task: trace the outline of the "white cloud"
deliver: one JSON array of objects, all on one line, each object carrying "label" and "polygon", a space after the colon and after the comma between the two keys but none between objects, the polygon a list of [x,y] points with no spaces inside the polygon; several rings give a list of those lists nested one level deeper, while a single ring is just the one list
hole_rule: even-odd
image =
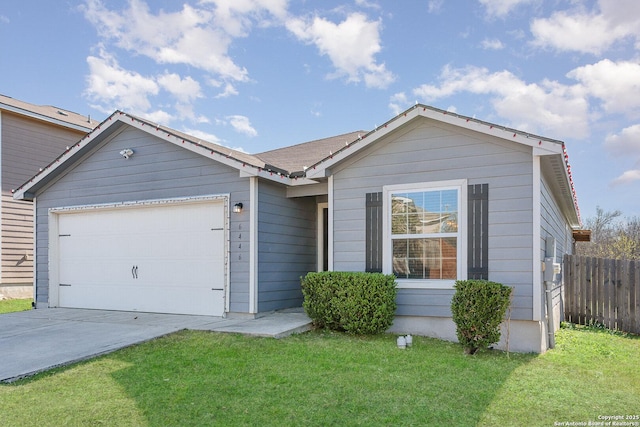
[{"label": "white cloud", "polygon": [[448,97],[461,92],[492,96],[491,102],[497,114],[510,121],[512,126],[524,131],[541,133],[556,138],[569,137],[582,138],[589,134],[588,115],[588,103],[584,96],[584,89],[579,85],[567,86],[554,81],[544,80],[538,84],[525,82],[508,71],[492,72],[485,68],[471,66],[457,69],[445,66],[441,72],[439,85],[426,84],[414,89],[413,93],[428,102]]},{"label": "white cloud", "polygon": [[[317,46],[320,54],[329,57],[336,71],[332,77],[346,77],[347,82],[363,82],[368,87],[387,87],[395,78],[375,57],[381,50],[381,21],[370,21],[363,13],[353,13],[337,24],[323,18],[299,19],[288,14],[288,0],[203,0],[183,4],[174,10],[152,9],[148,0],[128,0],[118,9],[105,0],[84,0],[81,10],[100,36],[100,55],[88,56],[89,71],[85,96],[101,111],[109,112],[118,107],[145,117],[155,116],[163,123],[178,119],[207,124],[208,119],[195,113],[194,102],[205,95],[201,81],[208,86],[218,88],[215,98],[225,98],[238,95],[237,83],[250,81],[248,70],[233,59],[229,51],[235,40],[248,36],[254,27],[281,26],[294,33],[300,41]],[[115,49],[122,49],[139,61],[145,61],[164,68],[164,73],[152,70],[153,75],[144,76],[118,63],[113,53]],[[175,101],[170,113],[162,110],[154,111],[151,97],[164,94],[169,94]],[[230,116],[229,122],[238,131],[251,136],[258,135],[246,118]],[[182,66],[180,73],[187,67],[192,75],[184,76],[175,71],[177,66]],[[358,4],[362,7],[379,7],[375,4],[364,0]]]},{"label": "white cloud", "polygon": [[110,113],[117,109],[127,110],[136,114],[148,111],[152,107],[148,97],[158,94],[160,88],[153,78],[143,76],[136,72],[129,71],[121,68],[115,58],[101,49],[98,56],[88,56],[87,61],[90,70],[90,74],[87,79],[87,86],[85,94],[91,102],[96,103],[95,107],[106,113]]},{"label": "white cloud", "polygon": [[598,11],[586,11],[581,7],[568,11],[557,11],[548,18],[534,19],[531,24],[531,31],[534,36],[533,44],[542,47],[547,47],[562,51],[575,51],[584,53],[599,54],[608,49],[615,43],[627,38],[635,40],[637,49],[640,41],[640,3],[636,0],[598,0]]},{"label": "white cloud", "polygon": [[628,184],[632,183],[636,181],[640,181],[640,169],[634,169],[626,171],[611,182],[611,185],[614,186]]},{"label": "white cloud", "polygon": [[618,134],[609,135],[605,140],[605,148],[615,155],[628,158],[631,157],[636,157],[640,158],[640,124],[636,124],[625,128]]},{"label": "white cloud", "polygon": [[165,74],[160,76],[157,80],[159,85],[166,90],[183,103],[188,103],[193,101],[197,98],[201,98],[203,96],[201,91],[200,84],[195,80],[189,76],[183,79],[178,74],[165,72]]},{"label": "white cloud", "polygon": [[0,15],[0,23],[7,24],[11,23],[10,22],[10,19],[4,15]]},{"label": "white cloud", "polygon": [[566,75],[580,82],[588,94],[601,100],[605,111],[609,113],[620,113],[631,115],[640,110],[640,64],[634,62],[624,61],[616,62],[606,59],[594,64],[587,65],[574,69]]},{"label": "white cloud", "polygon": [[498,39],[484,39],[481,43],[481,47],[486,50],[501,50],[505,47],[503,43]]},{"label": "white cloud", "polygon": [[165,125],[169,123],[174,120],[174,117],[169,113],[163,110],[157,110],[150,112],[145,112],[139,113],[140,116],[149,120],[153,122]]},{"label": "white cloud", "polygon": [[403,91],[392,95],[390,100],[389,107],[395,116],[399,114],[408,108],[409,108],[410,104],[406,95]]},{"label": "white cloud", "polygon": [[[86,0],[82,8],[86,19],[94,25],[101,39],[99,46],[101,55],[87,57],[89,72],[85,94],[101,111],[110,111],[115,106],[146,117],[153,115],[163,119],[163,123],[175,118],[186,119],[198,123],[208,123],[207,117],[197,115],[194,111],[194,101],[204,96],[200,82],[191,76],[183,77],[169,69],[159,76],[143,76],[136,72],[127,70],[119,64],[109,50],[115,47],[126,50],[134,56],[144,56],[156,64],[189,66],[191,70],[206,72],[204,81],[217,82],[214,86],[224,88],[217,97],[227,97],[239,94],[233,83],[249,81],[248,72],[245,68],[236,64],[229,54],[229,47],[235,39],[247,36],[254,25],[267,26],[275,22],[281,25],[287,14],[287,0],[202,0],[195,5],[184,4],[175,12],[152,12],[146,0],[128,0],[125,7],[119,10],[113,9],[103,0]],[[151,112],[150,96],[158,95],[160,91],[168,92],[175,100],[174,115],[161,111]]]},{"label": "white cloud", "polygon": [[482,5],[486,7],[487,13],[490,17],[498,17],[502,18],[509,14],[515,8],[522,4],[528,4],[536,0],[478,0]]},{"label": "white cloud", "polygon": [[[99,55],[87,57],[90,73],[87,79],[87,86],[84,94],[90,101],[93,107],[106,113],[110,113],[117,109],[121,109],[159,123],[168,124],[177,118],[184,119],[197,123],[209,123],[207,117],[195,115],[192,103],[195,99],[202,97],[199,83],[190,77],[182,78],[174,73],[165,73],[159,76],[144,76],[134,71],[127,70],[121,67],[115,57],[100,48]],[[151,98],[161,94],[162,90],[168,92],[176,101],[173,114],[163,110],[154,110]]]},{"label": "white cloud", "polygon": [[202,140],[218,144],[222,141],[218,138],[215,134],[207,133],[197,129],[186,128],[182,131],[189,135]]},{"label": "white cloud", "polygon": [[229,23],[216,24],[213,11],[184,4],[181,11],[170,13],[162,11],[156,14],[151,13],[148,4],[141,0],[130,0],[128,9],[120,11],[109,11],[100,0],[87,0],[84,10],[85,16],[97,29],[99,33],[105,40],[114,41],[117,46],[134,53],[144,55],[159,63],[172,64],[186,64],[219,75],[224,78],[241,81],[247,80],[247,70],[235,64],[228,55],[228,49],[233,36],[222,29],[231,27]]},{"label": "white cloud", "polygon": [[[448,98],[461,93],[489,96],[495,114],[506,120],[508,125],[524,131],[537,133],[554,138],[582,139],[590,135],[590,121],[605,115],[618,114],[636,120],[640,117],[640,64],[628,61],[616,62],[606,59],[596,63],[578,67],[567,73],[566,77],[575,80],[575,84],[566,84],[547,79],[533,83],[526,82],[507,70],[492,72],[485,68],[470,66],[462,68],[443,67],[437,83],[425,84],[414,89],[413,94],[426,103]],[[605,142],[605,148],[614,153],[638,159],[640,165],[640,124],[624,128],[618,135],[610,135]],[[403,93],[398,93],[391,98],[389,106],[396,114],[409,105],[407,96]]]},{"label": "white cloud", "polygon": [[430,0],[428,3],[427,9],[429,13],[438,13],[441,11],[444,1],[445,0]]},{"label": "white cloud", "polygon": [[635,168],[626,171],[611,182],[612,186],[626,184],[640,180],[640,124],[636,124],[625,128],[618,134],[614,134],[610,135],[605,138],[604,147],[607,151],[620,158],[627,160],[636,160]]},{"label": "white cloud", "polygon": [[316,16],[312,19],[292,18],[287,22],[287,27],[299,40],[316,46],[322,55],[328,56],[337,71],[329,77],[346,77],[348,82],[359,82],[364,80],[366,86],[370,87],[385,88],[396,79],[391,72],[387,70],[384,63],[378,64],[375,59],[375,55],[381,51],[381,44],[380,37],[381,21],[369,21],[365,15],[360,13],[352,13],[343,21],[337,24],[323,18]]},{"label": "white cloud", "polygon": [[365,8],[377,9],[381,9],[381,6],[379,4],[366,0],[355,0],[356,5]]},{"label": "white cloud", "polygon": [[246,135],[250,137],[254,137],[258,135],[257,131],[253,128],[248,117],[240,115],[231,115],[226,117],[226,120],[228,120],[230,125],[238,132]]},{"label": "white cloud", "polygon": [[224,88],[224,90],[214,97],[219,98],[226,98],[232,96],[238,95],[238,91],[237,90],[231,83],[227,83]]},{"label": "white cloud", "polygon": [[178,119],[183,120],[187,120],[193,123],[203,124],[211,122],[206,116],[196,114],[193,104],[188,103],[177,102],[174,106],[176,113]]},{"label": "white cloud", "polygon": [[209,133],[196,129],[188,128],[184,128],[183,131],[186,134],[202,140],[220,145],[224,147],[230,148],[236,151],[239,151],[244,153],[248,153],[244,148],[240,147],[232,147],[223,143],[225,142],[214,134]]}]

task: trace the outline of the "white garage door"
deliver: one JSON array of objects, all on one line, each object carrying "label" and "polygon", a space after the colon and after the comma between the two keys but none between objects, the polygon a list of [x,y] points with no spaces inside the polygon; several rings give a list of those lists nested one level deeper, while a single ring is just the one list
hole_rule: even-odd
[{"label": "white garage door", "polygon": [[221,316],[224,311],[225,285],[225,211],[223,201],[185,202],[73,211],[58,214],[58,302],[60,307],[82,308]]}]

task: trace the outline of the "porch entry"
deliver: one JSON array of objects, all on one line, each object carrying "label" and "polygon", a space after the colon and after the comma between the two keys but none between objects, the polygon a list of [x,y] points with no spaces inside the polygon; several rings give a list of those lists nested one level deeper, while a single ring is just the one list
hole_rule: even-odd
[{"label": "porch entry", "polygon": [[317,249],[317,271],[329,271],[329,220],[328,203],[318,203],[317,226],[317,240],[318,244]]}]

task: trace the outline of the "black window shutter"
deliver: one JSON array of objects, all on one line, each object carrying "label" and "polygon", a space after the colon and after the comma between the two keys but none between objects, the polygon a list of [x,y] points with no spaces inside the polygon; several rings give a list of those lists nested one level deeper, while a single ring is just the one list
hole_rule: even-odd
[{"label": "black window shutter", "polygon": [[383,198],[382,192],[376,193],[367,193],[366,196],[366,259],[365,272],[382,272],[382,254],[383,238],[382,234]]},{"label": "black window shutter", "polygon": [[489,202],[488,184],[468,185],[468,260],[468,279],[479,279],[488,280],[488,200]]}]

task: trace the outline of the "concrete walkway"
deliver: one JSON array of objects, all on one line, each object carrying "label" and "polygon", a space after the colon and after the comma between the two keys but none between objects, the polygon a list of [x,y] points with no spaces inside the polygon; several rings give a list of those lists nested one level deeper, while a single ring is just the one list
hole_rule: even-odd
[{"label": "concrete walkway", "polygon": [[94,310],[54,308],[31,310],[0,315],[0,381],[8,382],[59,366],[87,359],[184,329],[205,330],[279,338],[309,330],[311,326],[310,320],[301,309],[276,312],[256,319],[224,318],[216,317]]}]

